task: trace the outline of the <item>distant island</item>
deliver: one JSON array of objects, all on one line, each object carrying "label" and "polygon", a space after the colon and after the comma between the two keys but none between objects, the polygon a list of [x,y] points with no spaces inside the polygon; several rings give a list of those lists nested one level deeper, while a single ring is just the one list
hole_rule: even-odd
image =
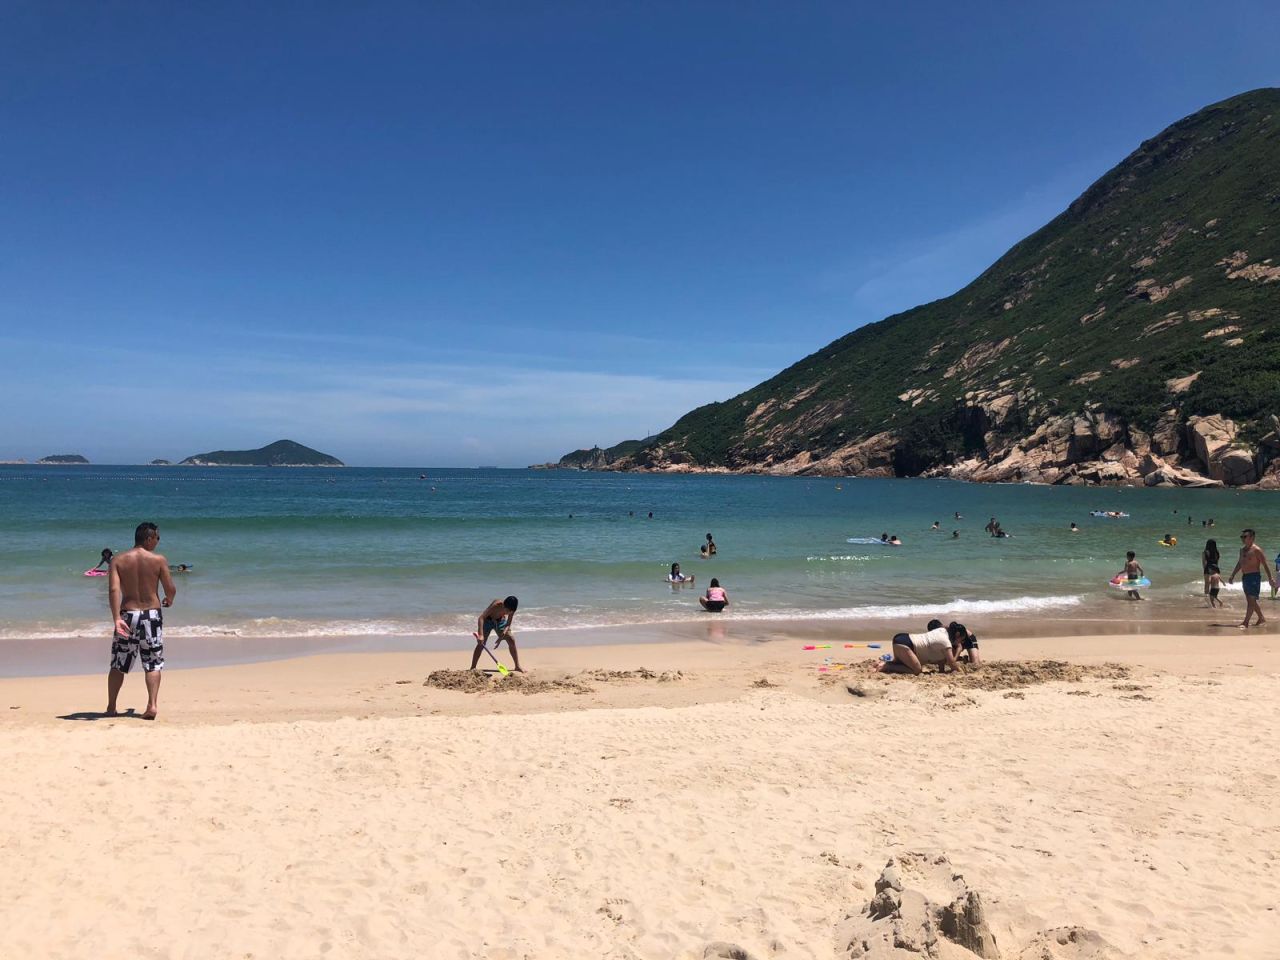
[{"label": "distant island", "polygon": [[52,465],[81,464],[89,464],[90,461],[82,455],[74,454],[60,454],[58,455],[50,455],[43,457],[37,461],[37,464]]},{"label": "distant island", "polygon": [[164,459],[155,459],[150,461],[150,465],[172,465],[171,461]]},{"label": "distant island", "polygon": [[344,467],[343,461],[290,440],[280,440],[264,447],[250,450],[216,451],[194,455],[181,461],[181,465],[210,466],[254,466],[263,467],[321,466]]}]

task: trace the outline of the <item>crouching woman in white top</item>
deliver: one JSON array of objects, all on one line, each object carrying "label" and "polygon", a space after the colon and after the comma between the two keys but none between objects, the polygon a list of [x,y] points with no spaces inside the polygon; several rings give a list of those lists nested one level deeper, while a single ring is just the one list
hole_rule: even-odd
[{"label": "crouching woman in white top", "polygon": [[921,674],[925,665],[933,665],[941,672],[957,670],[956,648],[953,644],[951,631],[938,620],[931,620],[927,626],[927,632],[914,634],[899,633],[892,638],[892,660],[882,661],[876,667],[877,671],[888,673],[907,673],[917,675]]}]

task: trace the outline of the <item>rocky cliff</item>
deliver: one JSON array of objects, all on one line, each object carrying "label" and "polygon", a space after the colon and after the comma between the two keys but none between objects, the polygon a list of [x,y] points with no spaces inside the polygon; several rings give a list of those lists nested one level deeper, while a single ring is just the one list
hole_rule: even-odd
[{"label": "rocky cliff", "polygon": [[1280,306],[1280,89],[1263,89],[1207,107],[1146,141],[1046,226],[1020,242],[971,284],[949,297],[855,330],[738,397],[694,410],[653,439],[569,455],[562,465],[594,469],[757,472],[879,476],[945,476],[979,481],[1280,486]]}]

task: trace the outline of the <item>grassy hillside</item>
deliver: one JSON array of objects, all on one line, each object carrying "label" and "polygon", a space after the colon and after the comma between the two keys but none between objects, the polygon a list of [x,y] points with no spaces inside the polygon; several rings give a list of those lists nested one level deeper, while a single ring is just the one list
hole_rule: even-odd
[{"label": "grassy hillside", "polygon": [[[1280,408],[1280,90],[1264,88],[1208,107],[1145,142],[1048,224],[1016,245],[971,284],[951,296],[855,330],[736,398],[696,409],[629,456],[628,465],[687,464],[749,468],[809,454],[817,458],[887,430],[895,436],[894,472],[909,475],[966,457],[990,455],[993,438],[1025,436],[1051,415],[1093,409],[1116,415],[1127,428],[1151,432],[1162,412],[1176,406],[1181,415],[1220,413],[1240,422],[1245,439],[1261,431],[1259,418]],[[1198,380],[1174,393],[1167,382],[1198,373]],[[990,401],[1006,398],[993,419]]]}]

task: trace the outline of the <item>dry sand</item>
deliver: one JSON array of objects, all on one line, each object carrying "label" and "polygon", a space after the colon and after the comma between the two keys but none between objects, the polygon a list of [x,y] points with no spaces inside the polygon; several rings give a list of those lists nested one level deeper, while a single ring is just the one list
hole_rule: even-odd
[{"label": "dry sand", "polygon": [[[1122,637],[983,641],[990,668],[961,677],[870,677],[863,649],[802,652],[798,641],[738,647],[690,643],[545,650],[522,645],[528,677],[474,680],[454,674],[459,654],[334,655],[265,664],[169,672],[163,684],[160,721],[95,718],[105,696],[102,676],[0,680],[0,849],[0,957],[409,958],[975,957],[1036,958],[1280,956],[1280,782],[1280,643],[1268,632],[1241,637]],[[143,705],[142,679],[130,676],[121,704]],[[849,668],[818,674],[826,655]]]}]

